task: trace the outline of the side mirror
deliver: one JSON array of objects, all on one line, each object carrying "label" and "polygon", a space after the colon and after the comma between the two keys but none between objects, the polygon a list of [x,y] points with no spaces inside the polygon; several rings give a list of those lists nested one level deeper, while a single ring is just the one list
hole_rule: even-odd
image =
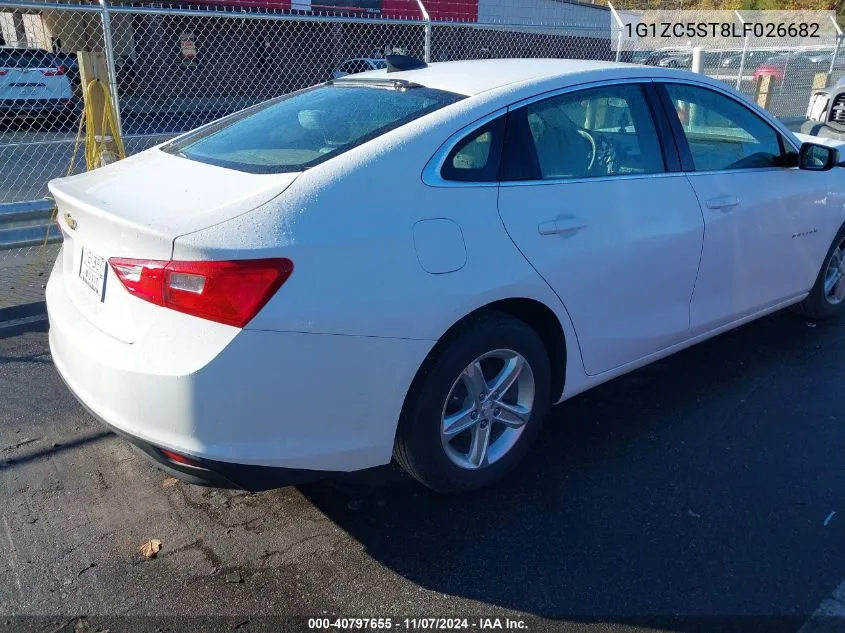
[{"label": "side mirror", "polygon": [[798,165],[800,169],[815,171],[827,171],[840,163],[839,150],[828,146],[808,142],[804,142],[800,147]]}]

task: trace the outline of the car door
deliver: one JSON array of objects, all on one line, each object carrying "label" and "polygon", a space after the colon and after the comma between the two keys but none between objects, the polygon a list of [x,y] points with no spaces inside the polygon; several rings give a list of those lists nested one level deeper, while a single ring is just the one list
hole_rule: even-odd
[{"label": "car door", "polygon": [[705,236],[700,270],[691,307],[692,330],[707,330],[786,301],[808,291],[814,282],[830,239],[828,225],[832,219],[823,209],[828,204],[827,173],[798,170],[794,156],[795,148],[773,125],[738,99],[711,87],[687,83],[661,82],[657,87],[678,137],[682,160],[704,214]]},{"label": "car door", "polygon": [[703,220],[692,188],[681,172],[663,120],[654,118],[655,111],[648,97],[652,85],[648,82],[610,82],[588,88],[563,91],[556,95],[515,106],[509,110],[498,203],[500,216],[514,243],[564,302],[576,331],[585,369],[592,376],[652,354],[687,338],[689,327],[689,307],[699,262],[703,235]]}]

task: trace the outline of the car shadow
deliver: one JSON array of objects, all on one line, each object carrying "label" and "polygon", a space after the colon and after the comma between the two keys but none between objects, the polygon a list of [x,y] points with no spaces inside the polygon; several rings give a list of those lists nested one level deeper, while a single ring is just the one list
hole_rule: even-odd
[{"label": "car shadow", "polygon": [[[834,397],[845,376],[845,367],[830,360],[843,354],[845,325],[837,322],[815,325],[788,313],[779,313],[697,346],[576,397],[553,409],[536,446],[516,473],[491,490],[462,496],[432,495],[392,465],[300,488],[304,496],[357,540],[378,563],[430,591],[471,599],[485,605],[559,619],[642,624],[649,621],[674,630],[713,630],[714,622],[698,616],[730,615],[739,630],[755,615],[778,615],[765,623],[766,630],[793,629],[841,579],[826,557],[835,558],[840,542],[820,544],[821,522],[834,498],[845,493],[833,448],[845,438],[837,423],[828,421],[836,407]],[[725,621],[718,629],[733,630]]]}]

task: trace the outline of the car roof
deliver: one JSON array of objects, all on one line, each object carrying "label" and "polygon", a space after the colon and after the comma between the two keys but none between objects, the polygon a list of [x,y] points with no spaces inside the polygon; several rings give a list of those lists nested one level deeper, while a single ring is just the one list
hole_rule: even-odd
[{"label": "car roof", "polygon": [[552,79],[585,74],[595,74],[597,79],[601,79],[601,75],[612,72],[617,77],[626,75],[625,69],[630,69],[630,75],[653,74],[653,68],[640,65],[590,60],[554,59],[487,59],[430,63],[426,68],[388,73],[384,70],[369,71],[355,76],[362,79],[403,80],[416,83],[428,87],[471,96],[515,84],[527,84],[545,82]]}]

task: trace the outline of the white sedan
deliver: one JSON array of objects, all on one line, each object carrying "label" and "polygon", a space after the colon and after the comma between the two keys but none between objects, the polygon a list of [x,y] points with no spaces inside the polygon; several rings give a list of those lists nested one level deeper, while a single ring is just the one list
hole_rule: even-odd
[{"label": "white sedan", "polygon": [[330,82],[255,106],[105,168],[50,183],[65,241],[47,288],[51,350],[58,371],[81,402],[97,417],[172,471],[192,480],[261,490],[333,471],[351,471],[397,461],[416,479],[439,492],[478,489],[504,477],[528,453],[552,404],[758,317],[791,305],[813,319],[837,315],[845,304],[845,179],[836,149],[800,142],[785,126],[720,82],[677,70],[589,61],[553,60],[484,60],[426,64],[394,56],[386,69]]}]

